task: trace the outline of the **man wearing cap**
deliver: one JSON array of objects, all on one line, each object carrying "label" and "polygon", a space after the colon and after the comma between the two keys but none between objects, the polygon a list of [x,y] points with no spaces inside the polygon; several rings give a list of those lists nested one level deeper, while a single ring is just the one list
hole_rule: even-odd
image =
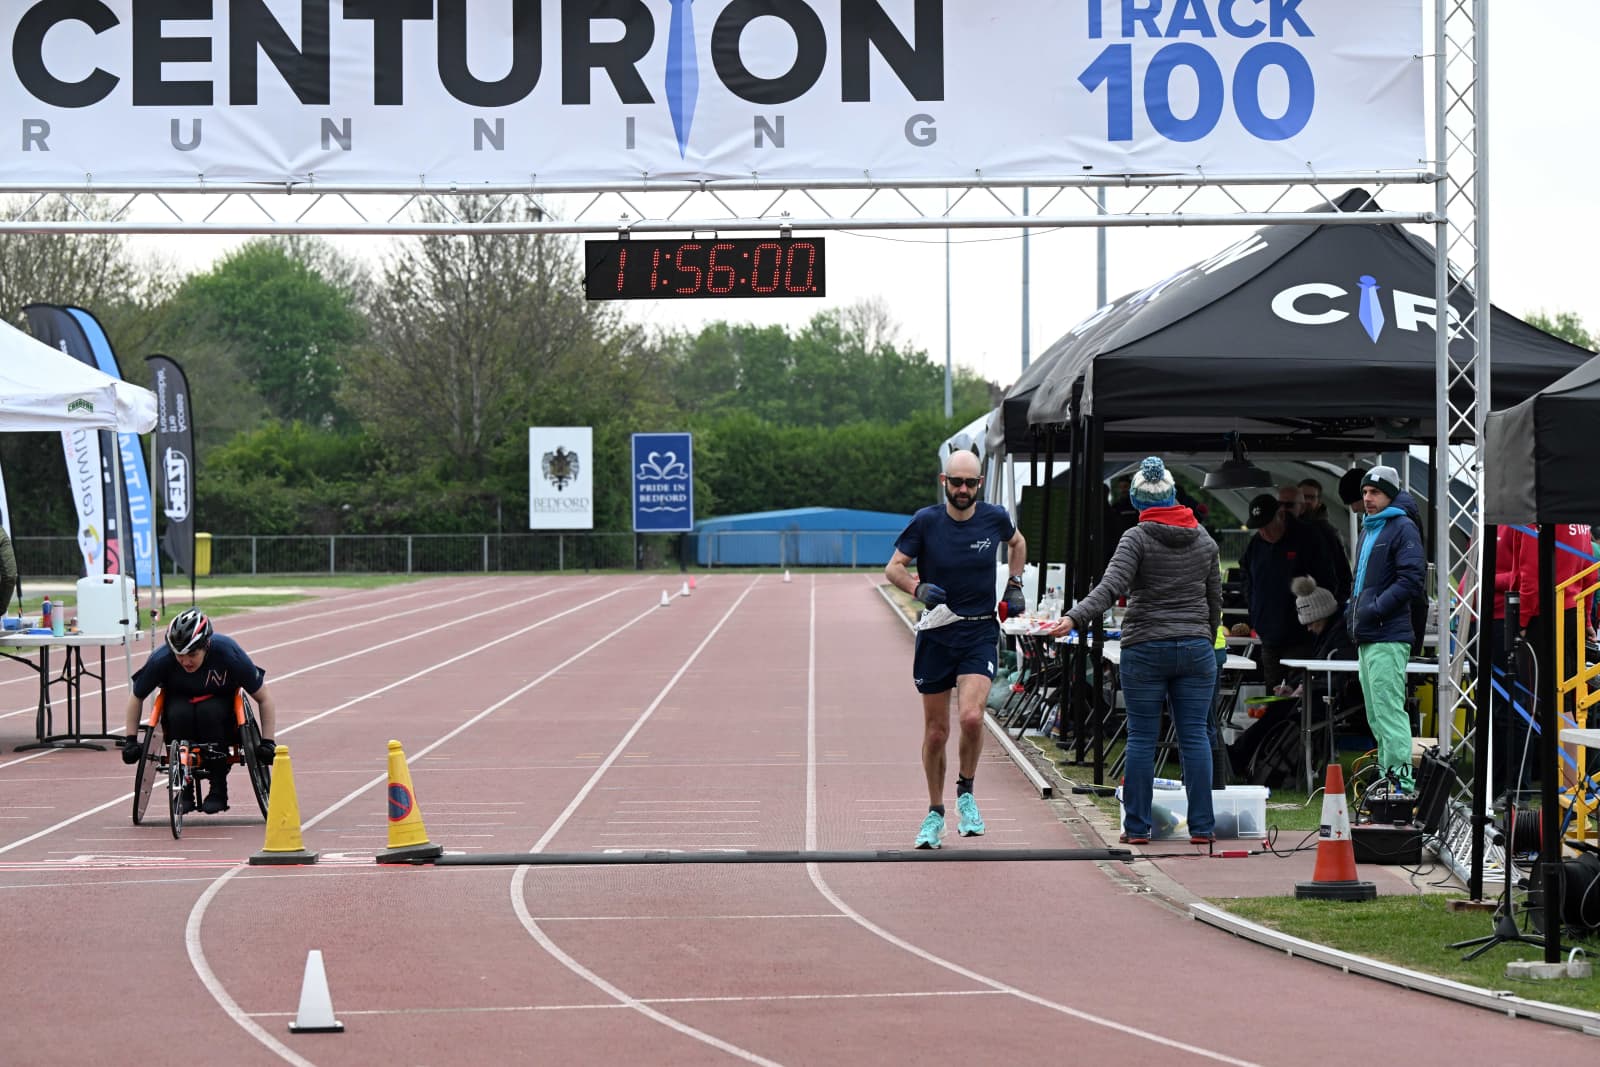
[{"label": "man wearing cap", "polygon": [[1414,795],[1411,723],[1405,704],[1407,663],[1416,634],[1412,607],[1425,597],[1426,558],[1421,537],[1418,510],[1410,495],[1400,489],[1398,473],[1391,467],[1380,465],[1369,470],[1360,481],[1365,509],[1346,624],[1357,647],[1360,680],[1369,724],[1377,740],[1379,767],[1392,795]]},{"label": "man wearing cap", "polygon": [[1239,562],[1251,623],[1261,641],[1263,680],[1270,691],[1286,680],[1286,670],[1281,664],[1282,659],[1309,658],[1316,640],[1299,621],[1289,589],[1292,578],[1310,574],[1319,585],[1330,588],[1336,585],[1336,569],[1322,538],[1292,516],[1276,495],[1260,494],[1251,501],[1246,525],[1255,531]]},{"label": "man wearing cap", "polygon": [[1297,486],[1299,505],[1296,516],[1302,523],[1317,533],[1324,539],[1326,550],[1333,562],[1336,579],[1331,591],[1340,604],[1349,596],[1352,575],[1344,540],[1330,519],[1322,495],[1321,484],[1314,479],[1307,478],[1301,481]]}]

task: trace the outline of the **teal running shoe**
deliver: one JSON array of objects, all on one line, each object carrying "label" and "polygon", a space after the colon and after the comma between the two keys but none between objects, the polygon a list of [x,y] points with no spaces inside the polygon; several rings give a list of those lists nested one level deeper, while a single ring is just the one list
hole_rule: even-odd
[{"label": "teal running shoe", "polygon": [[940,849],[945,820],[943,815],[934,811],[930,811],[924,820],[915,842],[915,847],[919,849]]},{"label": "teal running shoe", "polygon": [[981,816],[973,794],[965,793],[957,797],[957,805],[959,814],[958,829],[960,836],[981,836],[986,832],[986,826]]}]

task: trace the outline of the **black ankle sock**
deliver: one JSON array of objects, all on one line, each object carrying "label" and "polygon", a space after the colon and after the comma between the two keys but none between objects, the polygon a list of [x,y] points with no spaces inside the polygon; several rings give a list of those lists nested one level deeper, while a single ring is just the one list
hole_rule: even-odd
[{"label": "black ankle sock", "polygon": [[938,805],[930,805],[929,811],[932,813],[937,813],[942,817],[945,813],[945,809],[944,805],[940,804]]},{"label": "black ankle sock", "polygon": [[958,776],[956,780],[956,793],[958,797],[962,795],[972,793],[973,789],[973,779]]}]

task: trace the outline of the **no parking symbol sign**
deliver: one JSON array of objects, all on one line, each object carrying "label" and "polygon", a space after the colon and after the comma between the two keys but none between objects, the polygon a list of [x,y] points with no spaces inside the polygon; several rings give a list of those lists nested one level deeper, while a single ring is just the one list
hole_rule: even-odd
[{"label": "no parking symbol sign", "polygon": [[390,822],[400,822],[409,817],[415,809],[415,802],[411,790],[405,785],[401,783],[390,783],[388,790],[388,818]]}]

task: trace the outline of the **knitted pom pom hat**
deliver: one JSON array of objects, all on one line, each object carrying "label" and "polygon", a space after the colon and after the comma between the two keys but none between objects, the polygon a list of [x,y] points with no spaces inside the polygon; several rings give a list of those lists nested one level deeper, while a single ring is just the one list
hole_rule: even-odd
[{"label": "knitted pom pom hat", "polygon": [[1144,459],[1132,477],[1129,493],[1130,500],[1140,512],[1150,507],[1171,506],[1176,503],[1175,482],[1159,457],[1152,456]]},{"label": "knitted pom pom hat", "polygon": [[1296,598],[1297,617],[1300,624],[1304,625],[1333,616],[1339,610],[1334,594],[1329,590],[1318,586],[1314,578],[1303,575],[1292,579],[1290,585],[1291,592]]}]

